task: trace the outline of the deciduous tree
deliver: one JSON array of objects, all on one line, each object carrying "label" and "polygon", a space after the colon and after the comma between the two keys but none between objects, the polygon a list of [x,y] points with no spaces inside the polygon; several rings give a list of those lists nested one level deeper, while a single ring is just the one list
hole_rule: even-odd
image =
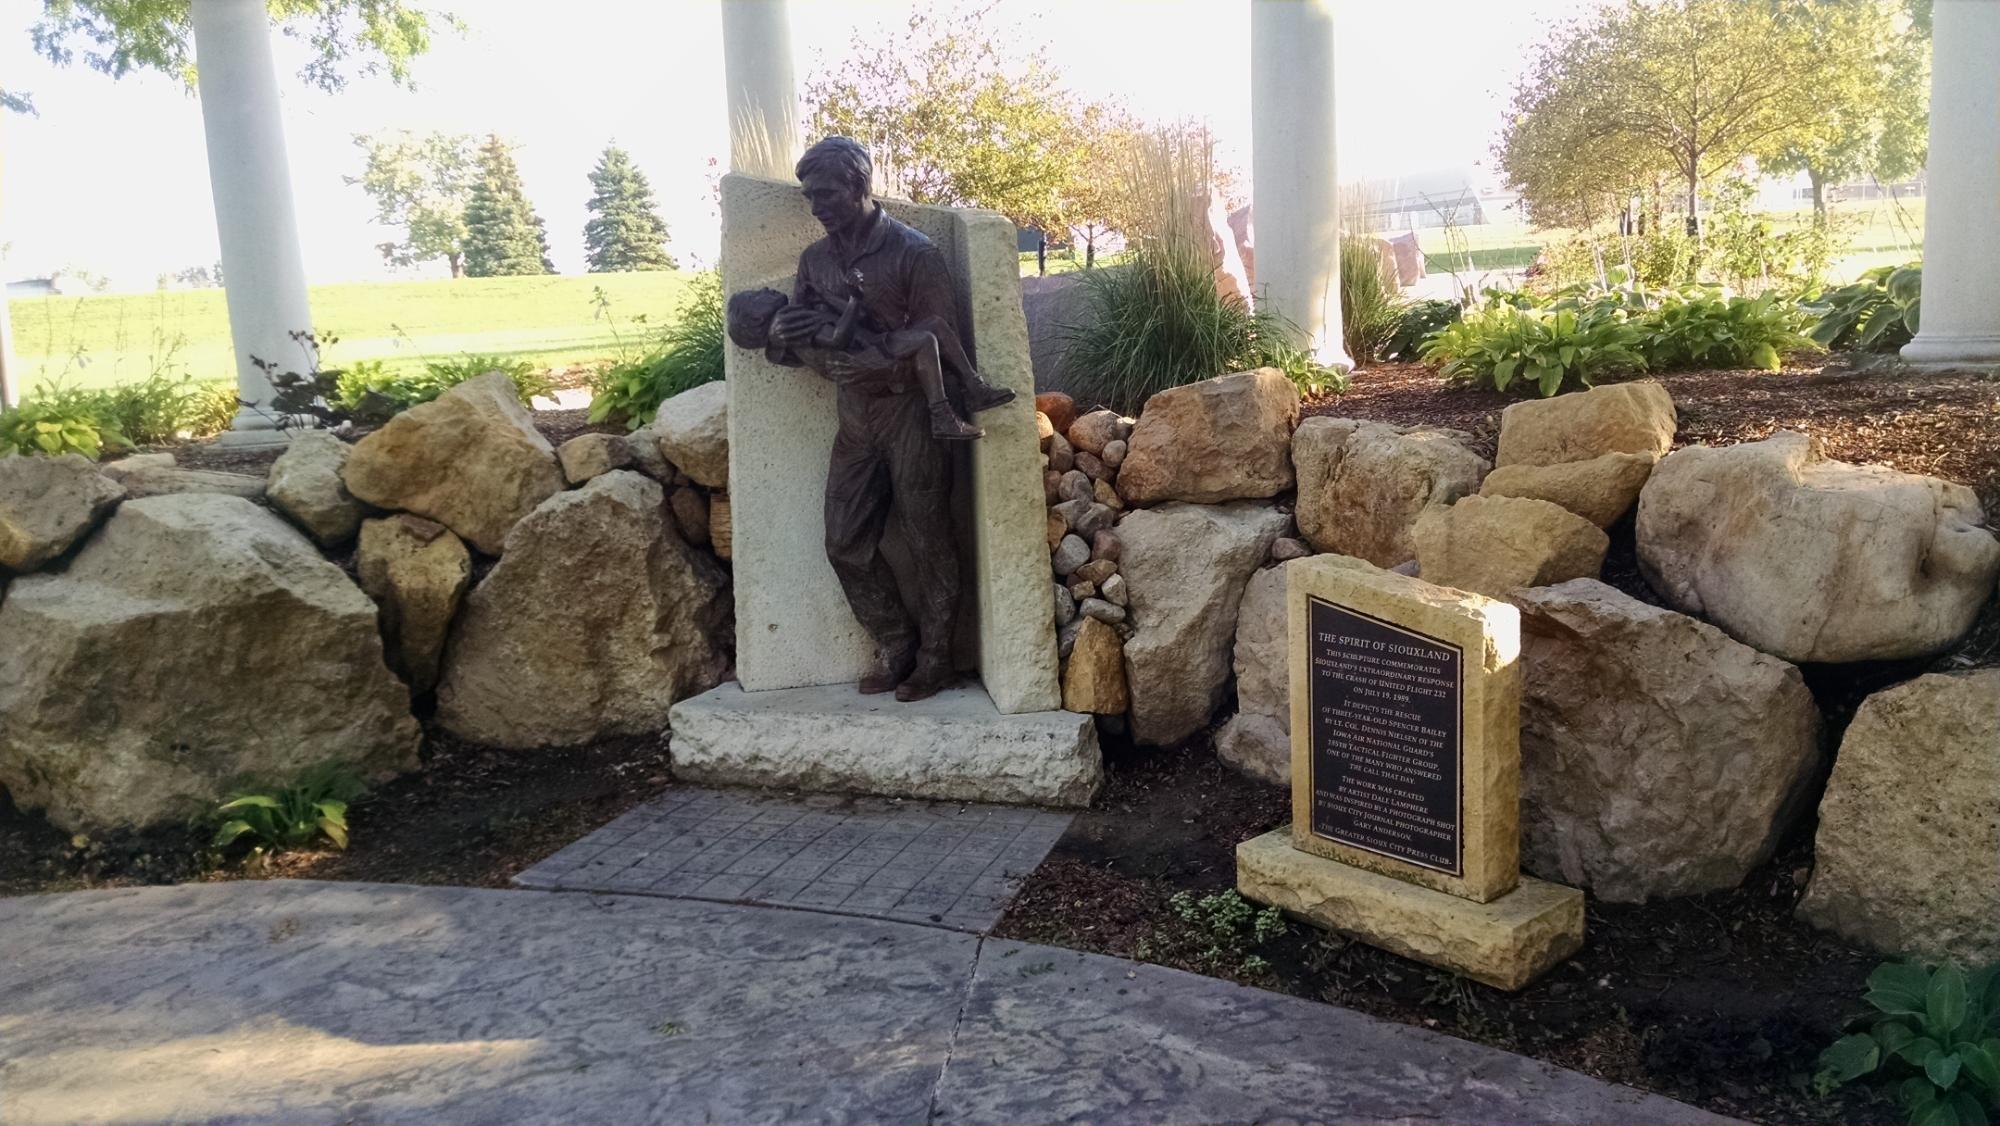
[{"label": "deciduous tree", "polygon": [[677,269],[677,261],[667,252],[668,228],[657,210],[649,181],[632,163],[629,154],[614,144],[607,147],[589,176],[594,192],[586,207],[593,214],[583,230],[589,272],[609,272]]},{"label": "deciduous tree", "polygon": [[421,136],[402,129],[370,135],[355,135],[354,142],[365,154],[364,170],[359,177],[345,177],[345,183],[360,186],[376,204],[376,223],[404,229],[403,239],[377,245],[387,263],[403,268],[442,257],[454,278],[463,276],[466,212],[479,167],[472,135],[437,132]]}]

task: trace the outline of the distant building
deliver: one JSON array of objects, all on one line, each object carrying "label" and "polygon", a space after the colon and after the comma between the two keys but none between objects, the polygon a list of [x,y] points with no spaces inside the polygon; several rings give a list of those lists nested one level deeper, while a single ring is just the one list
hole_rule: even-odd
[{"label": "distant building", "polygon": [[6,297],[11,298],[56,296],[62,293],[55,276],[22,279],[6,282]]}]

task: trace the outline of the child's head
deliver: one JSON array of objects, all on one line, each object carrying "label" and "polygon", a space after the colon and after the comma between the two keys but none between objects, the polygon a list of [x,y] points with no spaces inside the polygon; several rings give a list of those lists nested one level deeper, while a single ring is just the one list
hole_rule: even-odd
[{"label": "child's head", "polygon": [[771,326],[778,312],[789,303],[785,294],[769,288],[742,291],[732,295],[727,304],[726,322],[728,335],[739,346],[749,349],[761,349],[767,345]]}]

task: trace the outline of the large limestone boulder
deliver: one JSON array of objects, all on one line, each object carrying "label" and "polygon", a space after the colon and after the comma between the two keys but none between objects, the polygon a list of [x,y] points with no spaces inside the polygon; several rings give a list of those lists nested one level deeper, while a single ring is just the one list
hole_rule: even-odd
[{"label": "large limestone boulder", "polygon": [[1293,438],[1291,450],[1298,486],[1296,517],[1300,531],[1315,550],[1353,556],[1382,567],[1393,567],[1416,557],[1412,533],[1419,515],[1432,504],[1448,504],[1477,491],[1490,465],[1449,432],[1432,429],[1408,429],[1375,422],[1317,417],[1303,420]]},{"label": "large limestone boulder", "polygon": [[1980,527],[1984,514],[1972,490],[1940,479],[1823,459],[1803,434],[1784,432],[1764,441],[1720,448],[1698,446],[1679,450],[1659,463],[1642,494],[1636,526],[1639,565],[1649,584],[1679,610],[1704,616],[1747,644],[1794,662],[1838,662],[1923,656],[1947,648],[1969,629],[2000,575],[2000,542]]},{"label": "large limestone boulder", "polygon": [[643,467],[636,465],[627,438],[622,435],[602,433],[585,433],[567,440],[557,450],[558,460],[570,484],[582,484],[614,469],[630,467],[646,472]]},{"label": "large limestone boulder", "polygon": [[1520,497],[1547,501],[1558,505],[1606,529],[1633,507],[1657,460],[1653,455],[1612,452],[1590,460],[1546,466],[1513,465],[1496,468],[1485,477],[1480,489],[1480,496]]},{"label": "large limestone boulder", "polygon": [[1279,785],[1290,785],[1291,749],[1289,727],[1289,650],[1285,565],[1261,569],[1249,580],[1240,603],[1233,652],[1238,711],[1217,734],[1218,757],[1244,774]]},{"label": "large limestone boulder", "polygon": [[462,541],[441,524],[408,514],[368,521],[362,525],[355,562],[361,586],[381,607],[381,622],[391,664],[419,694],[434,688],[448,630],[470,580],[471,558]]},{"label": "large limestone boulder", "polygon": [[1844,735],[1819,812],[1814,873],[1798,911],[1809,922],[1880,950],[1975,966],[2000,963],[2000,668],[1965,673],[1926,675],[1875,694],[1864,701]]},{"label": "large limestone boulder", "polygon": [[1295,386],[1276,368],[1261,368],[1160,391],[1147,401],[1127,441],[1127,451],[1117,474],[1116,489],[1125,504],[1147,505],[1168,501],[1215,503],[1236,499],[1271,497],[1293,486],[1294,472],[1289,452],[1291,433],[1298,420],[1299,402]]},{"label": "large limestone boulder", "polygon": [[1678,424],[1674,404],[1665,389],[1655,382],[1645,381],[1602,386],[1587,391],[1516,403],[1504,409],[1495,463],[1497,467],[1516,465],[1544,466],[1591,460],[1615,452],[1663,457],[1670,448]]},{"label": "large limestone boulder", "polygon": [[651,427],[663,455],[696,483],[713,488],[727,487],[729,454],[727,425],[728,384],[719,380],[689,389],[661,403]]},{"label": "large limestone boulder", "polygon": [[349,444],[323,429],[298,434],[271,466],[265,492],[270,502],[302,528],[323,548],[334,548],[354,538],[364,515],[364,508],[343,484],[341,474],[351,452]]},{"label": "large limestone boulder", "polygon": [[0,776],[18,806],[44,809],[54,824],[71,831],[145,827],[208,811],[234,788],[282,786],[313,766],[336,763],[373,782],[415,767],[420,736],[406,690],[385,665],[374,603],[284,520],[242,498],[191,493],[125,502],[62,572],[16,579],[0,610]]},{"label": "large limestone boulder", "polygon": [[1819,712],[1797,668],[1732,640],[1710,624],[1638,600],[1593,579],[1516,592],[1522,627],[1522,867],[1546,879],[1587,889],[1607,901],[1632,902],[1733,888],[1769,856],[1808,799],[1821,762]]},{"label": "large limestone boulder", "polygon": [[1508,599],[1517,588],[1545,586],[1578,578],[1597,578],[1610,543],[1606,533],[1588,520],[1550,502],[1525,498],[1469,496],[1450,506],[1431,506],[1419,516],[1413,534],[1420,574],[1426,582]]},{"label": "large limestone boulder", "polygon": [[1124,648],[1132,734],[1139,743],[1166,745],[1194,733],[1207,723],[1226,696],[1238,608],[1245,586],[1289,521],[1284,514],[1249,500],[1215,506],[1174,503],[1132,512],[1117,527],[1122,546],[1120,569],[1126,581],[1133,631]]},{"label": "large limestone boulder", "polygon": [[92,461],[73,453],[59,456],[13,456],[0,459],[0,571],[30,572],[64,552],[96,525],[124,495],[123,487],[98,473]]},{"label": "large limestone boulder", "polygon": [[126,499],[187,494],[206,494],[232,496],[254,501],[264,499],[267,483],[266,475],[224,471],[179,468],[168,453],[155,462],[150,454],[122,459],[105,467],[105,474],[124,487]]},{"label": "large limestone boulder", "polygon": [[550,499],[514,527],[500,562],[469,595],[452,631],[437,692],[439,722],[455,734],[490,745],[517,748],[576,745],[601,737],[663,731],[672,703],[718,684],[728,668],[727,643],[731,614],[726,576],[708,555],[687,545],[670,526],[659,485],[635,471],[616,470]]},{"label": "large limestone boulder", "polygon": [[512,380],[497,371],[461,383],[435,400],[404,412],[354,445],[342,475],[349,492],[362,501],[388,509],[410,512],[439,521],[486,555],[500,555],[509,530],[538,505],[567,486],[551,445],[543,438],[520,403]]}]

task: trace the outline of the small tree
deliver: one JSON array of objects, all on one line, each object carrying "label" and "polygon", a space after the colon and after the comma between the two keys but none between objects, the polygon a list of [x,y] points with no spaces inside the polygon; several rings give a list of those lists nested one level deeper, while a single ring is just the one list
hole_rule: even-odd
[{"label": "small tree", "polygon": [[465,207],[464,271],[470,277],[553,274],[543,222],[526,199],[519,173],[508,146],[496,135],[491,135],[478,154],[479,173]]},{"label": "small tree", "polygon": [[613,272],[678,269],[677,261],[664,248],[669,236],[666,224],[657,211],[649,181],[632,163],[628,153],[615,145],[608,145],[589,177],[594,189],[587,206],[592,215],[583,229],[589,272]]},{"label": "small tree", "polygon": [[423,137],[401,130],[374,135],[355,135],[354,142],[365,154],[365,169],[359,177],[345,177],[345,183],[359,186],[377,203],[376,223],[404,228],[404,238],[377,245],[387,263],[403,268],[438,258],[445,259],[453,278],[462,277],[467,209],[478,167],[473,136],[436,132]]}]

